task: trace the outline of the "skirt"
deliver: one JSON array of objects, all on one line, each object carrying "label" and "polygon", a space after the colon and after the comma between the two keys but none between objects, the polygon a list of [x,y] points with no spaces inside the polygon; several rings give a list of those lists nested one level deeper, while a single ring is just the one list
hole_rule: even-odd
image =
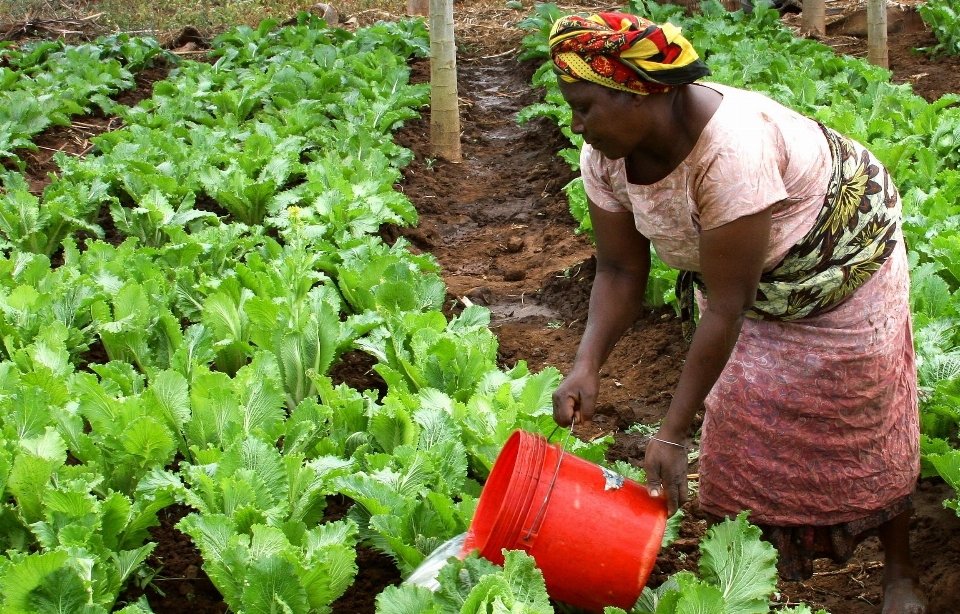
[{"label": "skirt", "polygon": [[[780,527],[827,526],[858,521],[890,508],[913,492],[919,473],[919,424],[916,368],[910,315],[908,262],[902,240],[880,270],[837,307],[822,314],[788,322],[746,319],[730,360],[706,400],[701,440],[699,500],[704,511],[721,519],[749,509],[752,523]],[[700,295],[702,309],[708,299]]]}]

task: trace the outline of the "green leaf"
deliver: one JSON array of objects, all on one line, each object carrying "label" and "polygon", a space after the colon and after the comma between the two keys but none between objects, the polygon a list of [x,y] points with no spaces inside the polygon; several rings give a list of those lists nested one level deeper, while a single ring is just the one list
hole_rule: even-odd
[{"label": "green leaf", "polygon": [[505,612],[518,611],[528,614],[553,614],[554,610],[550,603],[545,587],[542,574],[536,567],[533,558],[521,551],[504,551],[505,563],[502,573],[485,575],[467,597],[461,610],[461,614],[485,614],[490,611],[501,611]]},{"label": "green leaf", "polygon": [[770,607],[766,603],[763,609],[744,609],[739,606],[727,603],[721,590],[717,587],[702,583],[691,586],[683,586],[682,595],[676,606],[675,614],[714,614],[721,612],[732,614],[738,612],[768,612]]},{"label": "green leaf", "polygon": [[149,416],[142,416],[127,424],[121,436],[121,442],[125,450],[131,455],[142,459],[140,467],[165,466],[172,460],[177,446],[169,430],[156,419]]},{"label": "green leaf", "polygon": [[211,372],[205,369],[198,369],[194,376],[191,387],[191,397],[192,415],[184,430],[188,444],[203,450],[211,445],[225,449],[241,434],[245,416],[234,391],[234,383],[225,373]]},{"label": "green leaf", "polygon": [[382,450],[388,453],[392,453],[396,447],[403,445],[412,445],[416,440],[419,430],[408,413],[401,408],[397,408],[393,413],[386,409],[380,411],[370,419],[369,431],[374,437]]},{"label": "green leaf", "polygon": [[[65,566],[70,556],[65,550],[50,551],[52,552],[30,554],[14,559],[8,564],[0,568],[2,575],[0,583],[3,587],[4,597],[3,604],[6,611],[11,612],[29,612],[31,608],[31,593],[44,584],[49,576]],[[68,593],[74,587],[64,579],[64,588]],[[72,601],[72,599],[64,595],[63,599]],[[82,601],[86,602],[86,594]]]},{"label": "green leaf", "polygon": [[954,490],[957,497],[952,501],[945,501],[944,505],[953,509],[960,515],[960,476],[960,450],[953,449],[946,453],[942,454],[930,454],[925,457]]},{"label": "green leaf", "polygon": [[[174,371],[165,370],[158,373],[151,379],[149,387],[143,396],[145,410],[156,412],[157,417],[162,419],[167,428],[173,433],[178,434],[191,417],[189,390],[188,382],[183,375]],[[185,454],[187,450],[182,448],[181,452]]]},{"label": "green leaf", "polygon": [[242,597],[247,561],[247,549],[241,536],[237,535],[229,518],[221,514],[200,515],[192,512],[177,523],[177,528],[190,536],[200,550],[203,557],[203,568],[232,609],[236,611],[242,610]]},{"label": "green leaf", "polygon": [[30,605],[27,611],[39,614],[92,614],[98,611],[106,614],[106,610],[94,607],[88,604],[89,595],[84,582],[75,569],[66,565],[57,569],[45,577],[42,584],[33,589],[28,596]]},{"label": "green leaf", "polygon": [[304,567],[300,575],[302,585],[306,588],[310,605],[317,610],[322,610],[342,595],[353,584],[357,571],[356,558],[357,526],[350,520],[323,524],[308,532],[304,552]]},{"label": "green leaf", "polygon": [[661,550],[667,547],[676,540],[679,536],[680,529],[684,518],[684,512],[679,508],[668,520],[661,544]]},{"label": "green leaf", "polygon": [[761,530],[747,521],[748,512],[741,512],[736,519],[728,519],[710,528],[701,544],[700,572],[704,580],[722,590],[726,612],[733,614],[766,613],[769,609],[770,596],[776,591],[777,571],[776,567],[777,553],[774,547],[761,539]]},{"label": "green leaf", "polygon": [[660,601],[669,593],[677,596],[680,589],[676,574],[669,577],[665,582],[655,589],[645,586],[633,610],[633,614],[652,614],[655,612],[661,612],[659,605]]},{"label": "green leaf", "polygon": [[239,304],[227,292],[218,292],[210,295],[204,302],[202,313],[203,324],[211,330],[217,348],[217,365],[218,369],[232,376],[245,364],[252,350],[249,344],[249,321],[243,306],[250,294],[248,290],[241,295]]},{"label": "green leaf", "polygon": [[247,573],[243,595],[244,612],[255,614],[308,614],[310,610],[305,589],[300,585],[294,564],[276,555],[252,560]]},{"label": "green leaf", "polygon": [[233,387],[239,399],[243,413],[243,432],[247,434],[260,433],[269,440],[275,440],[279,435],[279,429],[285,416],[285,404],[278,367],[274,356],[267,352],[258,352],[252,362],[238,371],[233,383]]},{"label": "green leaf", "polygon": [[124,583],[130,575],[140,567],[156,546],[158,544],[152,543],[148,543],[138,548],[110,553],[117,570],[117,582]]},{"label": "green leaf", "polygon": [[51,426],[46,428],[44,435],[20,442],[21,451],[15,456],[7,483],[8,490],[16,497],[23,518],[28,524],[42,519],[42,500],[50,485],[51,475],[66,462],[66,444]]},{"label": "green leaf", "polygon": [[427,588],[412,585],[402,584],[398,586],[387,586],[376,598],[376,614],[432,614],[440,611],[434,604],[433,593]]}]

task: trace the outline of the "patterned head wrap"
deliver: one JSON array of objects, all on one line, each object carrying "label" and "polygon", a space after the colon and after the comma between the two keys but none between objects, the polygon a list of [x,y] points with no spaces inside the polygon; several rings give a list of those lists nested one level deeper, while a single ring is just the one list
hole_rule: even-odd
[{"label": "patterned head wrap", "polygon": [[690,83],[711,73],[689,41],[681,35],[679,27],[666,23],[661,26],[638,16],[622,13],[599,13],[587,17],[573,15],[560,18],[553,25],[549,39],[550,51],[556,72],[567,82],[584,80],[615,89],[640,94],[658,93],[669,90],[671,86]]}]

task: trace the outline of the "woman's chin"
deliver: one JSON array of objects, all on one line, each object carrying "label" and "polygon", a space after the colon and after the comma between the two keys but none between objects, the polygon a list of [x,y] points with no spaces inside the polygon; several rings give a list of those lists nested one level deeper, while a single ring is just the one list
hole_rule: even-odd
[{"label": "woman's chin", "polygon": [[609,151],[601,149],[596,150],[607,159],[610,160],[617,160],[625,158],[628,154],[621,152]]}]

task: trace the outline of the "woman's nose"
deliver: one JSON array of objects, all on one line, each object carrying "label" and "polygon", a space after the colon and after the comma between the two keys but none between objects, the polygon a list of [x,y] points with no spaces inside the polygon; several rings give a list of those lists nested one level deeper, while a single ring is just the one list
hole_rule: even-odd
[{"label": "woman's nose", "polygon": [[583,133],[583,123],[576,113],[574,113],[571,119],[570,128],[573,133],[579,135]]}]

